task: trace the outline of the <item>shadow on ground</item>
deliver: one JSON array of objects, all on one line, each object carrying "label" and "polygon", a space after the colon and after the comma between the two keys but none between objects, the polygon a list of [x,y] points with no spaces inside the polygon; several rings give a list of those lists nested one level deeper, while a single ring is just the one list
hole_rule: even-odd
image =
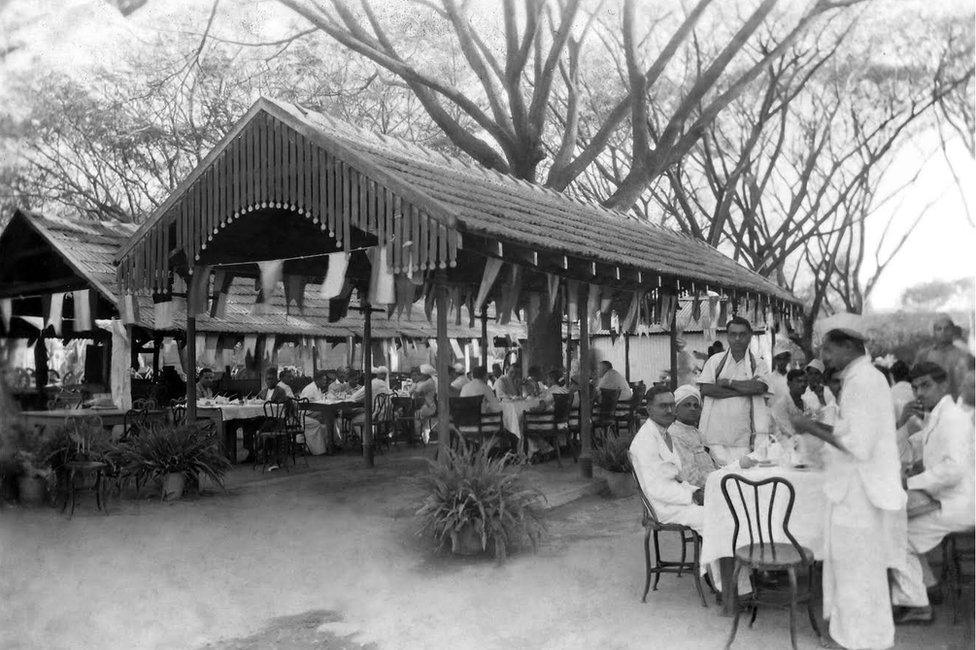
[{"label": "shadow on ground", "polygon": [[300,650],[312,648],[318,648],[330,650],[376,650],[376,644],[362,644],[354,640],[356,633],[344,634],[338,633],[328,628],[341,624],[341,618],[336,612],[325,610],[312,610],[298,615],[278,617],[271,620],[267,626],[258,632],[246,637],[226,640],[201,646],[209,650],[261,650],[271,647],[281,650]]}]

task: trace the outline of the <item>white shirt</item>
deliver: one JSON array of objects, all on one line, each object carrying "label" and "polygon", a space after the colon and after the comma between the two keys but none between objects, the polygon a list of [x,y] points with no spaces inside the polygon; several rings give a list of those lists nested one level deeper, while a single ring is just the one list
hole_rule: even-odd
[{"label": "white shirt", "polygon": [[300,398],[305,398],[312,402],[324,402],[326,399],[326,394],[319,388],[317,384],[313,381],[303,388],[299,395]]},{"label": "white shirt", "polygon": [[974,515],[974,464],[973,449],[974,429],[970,417],[953,402],[950,395],[945,395],[930,414],[921,430],[911,436],[909,440],[913,453],[913,460],[922,460],[924,471],[907,479],[908,489],[923,490],[941,503],[942,515],[964,525],[973,525]]},{"label": "white shirt", "polygon": [[767,379],[768,392],[770,395],[769,404],[773,404],[781,397],[788,396],[789,392],[788,383],[786,375],[774,370],[768,374]]},{"label": "white shirt", "polygon": [[486,382],[476,379],[472,379],[463,386],[460,391],[460,397],[483,396],[482,405],[482,412],[487,413],[495,413],[500,411],[502,407],[498,398]]},{"label": "white shirt", "polygon": [[850,363],[841,373],[843,389],[839,403],[839,414],[833,430],[834,435],[847,451],[841,451],[830,445],[825,445],[825,494],[831,503],[842,503],[855,481],[866,495],[873,506],[883,510],[898,510],[905,506],[906,496],[901,486],[901,467],[896,439],[894,415],[892,410],[890,389],[886,380],[867,357],[859,357]]},{"label": "white shirt", "polygon": [[891,389],[893,406],[896,420],[900,417],[906,405],[915,399],[914,392],[910,383],[905,381],[901,381],[894,384]]},{"label": "white shirt", "polygon": [[[387,382],[378,378],[371,379],[372,396],[375,400],[376,395],[381,394],[389,394],[392,392]],[[361,401],[365,399],[365,386],[361,386],[355,390],[349,398],[349,401]]]},{"label": "white shirt", "polygon": [[[710,397],[703,397],[703,408],[699,428],[706,446],[717,445],[740,447],[748,446],[752,433],[768,433],[769,421],[768,409],[763,395],[749,397],[745,396],[717,399]],[[711,356],[706,362],[699,377],[699,384],[716,384],[718,379],[747,380],[756,379],[768,385],[769,370],[764,361],[755,357],[755,370],[753,371],[750,352],[746,352],[741,360],[736,361],[730,352],[724,351]],[[720,377],[715,375],[725,356],[727,355]]]},{"label": "white shirt", "polygon": [[682,465],[680,457],[676,450],[669,450],[659,426],[649,418],[641,427],[630,445],[631,461],[640,483],[641,487],[654,509],[657,516],[662,523],[675,521],[690,506],[695,506],[691,495],[699,488],[681,479]]},{"label": "white shirt", "polygon": [[832,425],[836,415],[836,400],[828,386],[822,387],[825,404],[821,404],[819,397],[809,386],[800,397],[804,405],[804,409],[811,414],[814,419],[825,424]]},{"label": "white shirt", "polygon": [[620,390],[618,400],[622,402],[629,401],[633,398],[633,391],[623,375],[615,369],[611,368],[599,378],[595,388],[599,389]]},{"label": "white shirt", "polygon": [[470,381],[466,375],[461,374],[452,381],[450,385],[453,390],[459,391]]}]

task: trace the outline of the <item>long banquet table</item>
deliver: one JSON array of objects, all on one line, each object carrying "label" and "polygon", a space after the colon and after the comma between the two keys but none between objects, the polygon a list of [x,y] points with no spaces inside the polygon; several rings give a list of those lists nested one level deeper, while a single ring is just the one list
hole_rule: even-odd
[{"label": "long banquet table", "polygon": [[41,411],[22,411],[20,416],[28,427],[37,427],[42,428],[53,425],[62,424],[71,417],[80,418],[91,416],[98,416],[105,427],[124,424],[126,410],[115,408],[107,409],[91,408],[89,409],[60,409]]}]

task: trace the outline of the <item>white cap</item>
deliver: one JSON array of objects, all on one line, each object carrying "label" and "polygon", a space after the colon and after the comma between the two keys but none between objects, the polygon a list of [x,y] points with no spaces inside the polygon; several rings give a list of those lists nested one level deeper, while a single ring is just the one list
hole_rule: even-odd
[{"label": "white cap", "polygon": [[691,384],[686,384],[676,388],[674,392],[675,403],[676,405],[689,398],[694,398],[700,402],[701,402],[701,394],[699,389],[695,386]]},{"label": "white cap", "polygon": [[819,321],[818,325],[818,329],[825,334],[834,330],[839,331],[861,341],[865,341],[869,338],[864,320],[861,315],[844,312],[835,314]]},{"label": "white cap", "polygon": [[453,363],[453,368],[456,372],[463,373],[465,370],[464,364],[459,362],[454,364]]},{"label": "white cap", "polygon": [[432,376],[436,374],[435,368],[429,364],[422,364],[419,368],[419,372],[425,375]]},{"label": "white cap", "polygon": [[807,364],[806,368],[813,368],[817,370],[821,373],[825,373],[825,366],[823,362],[819,359],[814,359]]},{"label": "white cap", "polygon": [[785,354],[792,354],[792,347],[789,341],[783,338],[779,338],[776,342],[773,349],[773,356],[776,357]]},{"label": "white cap", "polygon": [[389,369],[385,366],[381,366],[373,369],[373,374],[389,374]]}]

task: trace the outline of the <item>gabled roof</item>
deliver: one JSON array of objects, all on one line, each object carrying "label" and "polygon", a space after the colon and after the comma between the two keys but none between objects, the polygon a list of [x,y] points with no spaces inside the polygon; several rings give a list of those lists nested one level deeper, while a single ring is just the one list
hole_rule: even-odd
[{"label": "gabled roof", "polygon": [[[667,229],[470,163],[391,137],[371,133],[334,118],[279,101],[261,97],[235,127],[171,195],[120,252],[124,273],[143,274],[139,282],[148,287],[156,267],[169,265],[169,255],[161,255],[171,224],[178,223],[177,237],[188,236],[184,243],[191,260],[235,211],[249,210],[269,197],[246,193],[242,204],[216,184],[214,178],[228,180],[228,157],[248,165],[255,157],[246,153],[244,139],[264,147],[266,130],[269,150],[284,160],[302,160],[311,145],[367,179],[368,188],[360,190],[370,206],[375,202],[368,193],[384,189],[420,211],[420,217],[436,223],[430,227],[431,258],[423,257],[420,269],[454,261],[456,233],[478,235],[505,243],[523,245],[534,251],[566,255],[582,261],[612,265],[646,274],[644,281],[650,289],[655,275],[737,292],[753,292],[797,305],[797,299],[771,281],[743,267],[710,246]],[[302,172],[306,185],[284,178],[265,158],[247,170],[243,183],[254,177],[261,191],[271,184],[285,203],[306,211],[324,212],[324,198],[316,205],[317,178],[305,180],[321,168],[312,166]],[[212,215],[207,209],[217,204],[226,215]],[[142,255],[152,263],[133,262],[133,255]],[[202,229],[192,224],[208,219]],[[293,169],[303,170],[301,161]]]}]

